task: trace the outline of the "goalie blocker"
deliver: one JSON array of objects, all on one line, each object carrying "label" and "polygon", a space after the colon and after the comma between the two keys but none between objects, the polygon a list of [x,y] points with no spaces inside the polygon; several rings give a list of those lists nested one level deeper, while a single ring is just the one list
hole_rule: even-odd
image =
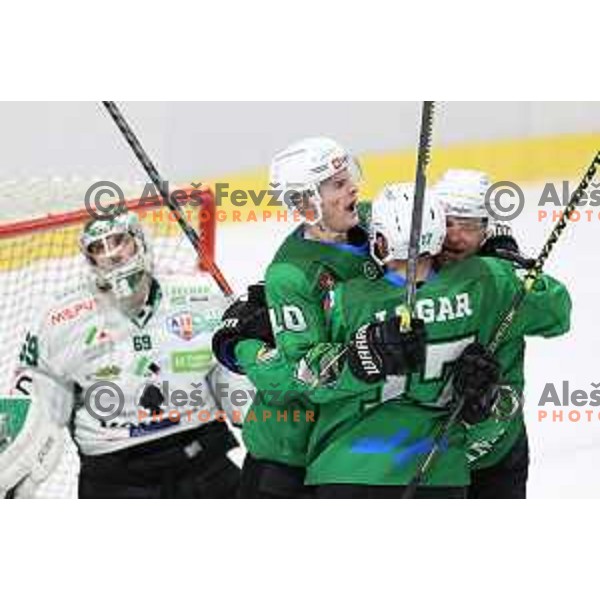
[{"label": "goalie blocker", "polygon": [[63,448],[63,434],[60,428],[50,420],[49,416],[42,403],[33,401],[32,397],[22,396],[0,397],[0,498],[10,497],[19,498],[33,498],[37,489],[50,475],[60,460]]}]

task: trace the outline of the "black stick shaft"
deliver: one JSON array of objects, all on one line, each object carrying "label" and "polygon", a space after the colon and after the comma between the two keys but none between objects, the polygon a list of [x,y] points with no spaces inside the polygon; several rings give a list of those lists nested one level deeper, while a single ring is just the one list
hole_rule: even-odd
[{"label": "black stick shaft", "polygon": [[163,200],[174,215],[183,232],[192,244],[199,257],[225,296],[233,296],[233,291],[222,273],[214,262],[208,257],[202,256],[202,249],[199,236],[195,229],[188,223],[180,206],[171,199],[166,186],[155,166],[145,151],[140,142],[114,101],[103,101],[102,103],[123,135],[130,147],[159,192]]},{"label": "black stick shaft", "polygon": [[411,228],[408,253],[406,306],[408,314],[413,317],[416,300],[416,294],[417,262],[419,254],[424,199],[426,183],[426,169],[430,159],[430,151],[432,135],[434,101],[424,101],[422,109],[420,133],[415,181],[415,192],[411,222]]},{"label": "black stick shaft", "polygon": [[581,181],[571,197],[560,218],[549,235],[534,264],[526,274],[523,287],[515,297],[511,306],[496,328],[487,348],[494,354],[515,318],[521,304],[539,276],[552,250],[569,222],[571,215],[576,209],[585,192],[594,178],[597,170],[600,165],[600,151],[598,151]]}]

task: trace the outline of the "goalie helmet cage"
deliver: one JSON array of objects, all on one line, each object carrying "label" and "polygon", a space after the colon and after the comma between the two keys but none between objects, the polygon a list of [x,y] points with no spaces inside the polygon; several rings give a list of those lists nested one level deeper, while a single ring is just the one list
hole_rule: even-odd
[{"label": "goalie helmet cage", "polygon": [[[29,327],[37,320],[40,309],[55,298],[84,286],[90,281],[90,271],[79,251],[79,233],[90,216],[84,208],[0,225],[0,394],[9,393],[21,345]],[[159,197],[127,200],[127,209],[136,212],[149,238],[157,274],[191,274],[206,271],[203,260],[199,259],[183,235],[170,210]],[[201,247],[200,256],[215,261],[216,221],[214,196],[209,188],[202,188],[199,201],[180,201],[187,220],[199,233]],[[78,463],[73,444],[66,437],[66,454],[58,471],[40,491],[42,497],[71,497],[75,494]],[[27,207],[35,207],[37,200],[16,186],[14,195],[5,194],[2,203],[20,201]],[[50,198],[44,194],[43,202],[47,207]],[[56,200],[52,205],[61,205],[61,200]],[[191,189],[184,190],[189,193],[195,190]]]}]

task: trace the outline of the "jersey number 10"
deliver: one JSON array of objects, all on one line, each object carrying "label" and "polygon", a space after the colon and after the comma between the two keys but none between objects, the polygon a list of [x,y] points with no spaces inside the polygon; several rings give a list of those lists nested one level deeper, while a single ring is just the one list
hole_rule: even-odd
[{"label": "jersey number 10", "polygon": [[292,305],[284,305],[276,309],[272,308],[268,309],[274,336],[283,331],[288,331],[296,333],[304,331],[307,329],[306,321],[300,308]]}]

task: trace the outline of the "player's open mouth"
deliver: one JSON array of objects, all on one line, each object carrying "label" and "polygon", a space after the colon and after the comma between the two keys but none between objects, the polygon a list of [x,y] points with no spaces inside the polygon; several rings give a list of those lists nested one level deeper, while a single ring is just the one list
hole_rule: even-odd
[{"label": "player's open mouth", "polygon": [[357,201],[354,201],[346,207],[347,212],[352,213],[352,214],[356,213],[357,205]]}]

